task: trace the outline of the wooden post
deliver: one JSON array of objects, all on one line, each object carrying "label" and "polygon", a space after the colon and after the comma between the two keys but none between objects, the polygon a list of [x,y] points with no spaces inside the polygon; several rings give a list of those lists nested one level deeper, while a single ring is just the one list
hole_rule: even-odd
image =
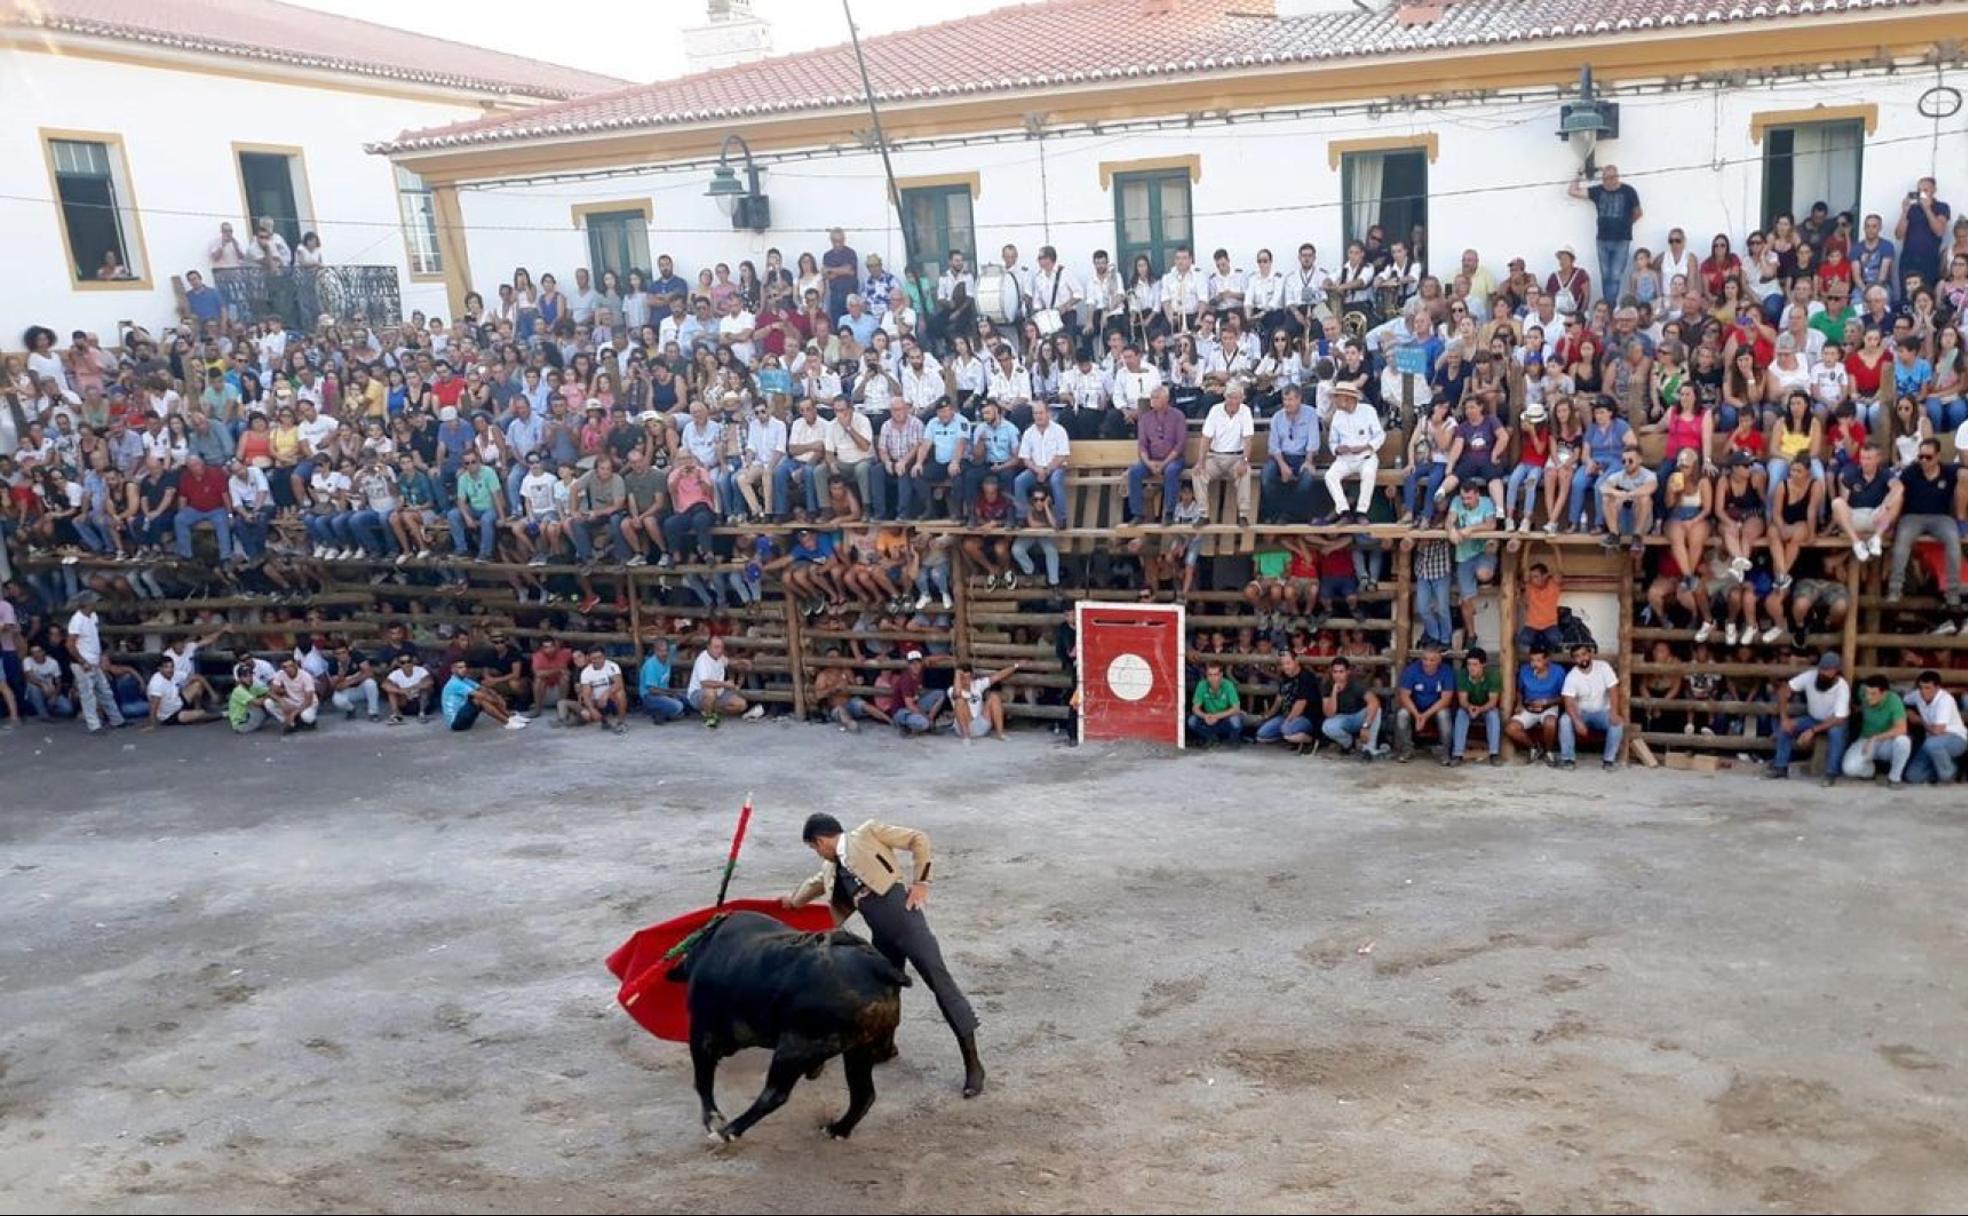
[{"label": "wooden post", "polygon": [[[1503,555],[1499,563],[1500,596],[1499,611],[1499,632],[1496,661],[1502,686],[1499,696],[1500,703],[1508,698],[1514,690],[1517,658],[1515,637],[1518,593],[1526,550],[1523,541],[1514,537],[1505,542]],[[1506,759],[1514,759],[1514,747],[1505,736],[1503,752]]]},{"label": "wooden post", "polygon": [[1413,541],[1408,538],[1403,538],[1394,545],[1395,573],[1395,597],[1393,617],[1394,626],[1392,638],[1393,674],[1396,680],[1412,645],[1413,566],[1414,560]]},{"label": "wooden post", "polygon": [[952,651],[958,663],[972,662],[972,642],[969,617],[969,573],[963,549],[959,539],[953,536],[950,551],[950,573],[954,603],[954,613],[952,621]]},{"label": "wooden post", "polygon": [[1619,633],[1617,647],[1621,662],[1618,670],[1619,682],[1616,688],[1616,700],[1620,715],[1626,726],[1619,759],[1623,764],[1629,761],[1637,728],[1631,716],[1631,692],[1634,670],[1631,635],[1634,628],[1635,595],[1634,590],[1635,577],[1634,560],[1623,553],[1619,578]]},{"label": "wooden post", "polygon": [[637,584],[634,569],[627,569],[625,573],[625,586],[629,603],[629,627],[638,665],[644,657],[644,640],[641,632],[640,615],[640,589]]},{"label": "wooden post", "polygon": [[782,586],[782,596],[786,627],[786,650],[789,671],[792,678],[793,706],[796,719],[804,721],[807,715],[806,672],[802,615],[794,597],[784,594]]},{"label": "wooden post", "polygon": [[1848,598],[1848,610],[1844,626],[1841,650],[1845,673],[1849,681],[1856,685],[1858,678],[1856,665],[1857,655],[1857,642],[1860,631],[1860,620],[1863,610],[1860,603],[1861,573],[1861,563],[1848,559],[1846,563],[1846,587]]}]

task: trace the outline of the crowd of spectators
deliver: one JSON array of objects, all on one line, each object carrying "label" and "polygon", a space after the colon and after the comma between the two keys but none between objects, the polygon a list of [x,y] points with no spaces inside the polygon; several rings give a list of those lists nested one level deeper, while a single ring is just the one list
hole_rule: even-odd
[{"label": "crowd of spectators", "polygon": [[[1912,592],[1939,601],[1922,626],[1941,636],[1963,628],[1959,566],[1968,443],[1968,228],[1923,178],[1894,215],[1781,215],[1742,241],[1717,233],[1702,258],[1673,227],[1660,251],[1632,247],[1646,210],[1611,166],[1572,192],[1595,210],[1597,275],[1562,245],[1547,273],[1514,256],[1499,273],[1473,248],[1432,274],[1425,232],[1350,241],[1331,270],[1308,241],[1281,271],[1267,249],[1245,271],[1227,250],[1119,269],[1100,251],[1077,271],[1044,245],[1029,268],[1012,245],[979,272],[959,253],[932,275],[898,277],[832,231],[825,251],[705,267],[686,280],[667,254],[652,268],[514,275],[449,322],[417,313],[396,327],[238,315],[197,272],[186,273],[182,316],[158,334],[29,331],[0,383],[0,533],[23,568],[0,623],[10,713],[77,709],[93,728],[122,715],[186,722],[223,711],[235,725],[314,726],[321,702],[398,720],[404,708],[520,729],[542,708],[569,722],[763,713],[722,670],[722,639],[699,651],[690,681],[627,684],[619,653],[580,653],[564,695],[519,688],[458,657],[351,654],[306,637],[290,662],[202,674],[185,654],[141,672],[88,635],[90,593],[169,603],[194,591],[297,605],[332,587],[344,561],[380,589],[504,579],[518,600],[584,617],[624,597],[623,570],[675,571],[662,587],[713,612],[753,604],[775,583],[821,626],[919,621],[948,635],[954,551],[995,589],[1060,585],[1074,443],[1131,438],[1125,511],[1144,531],[1106,555],[1145,596],[1196,587],[1204,523],[1342,525],[1255,554],[1255,630],[1280,660],[1266,678],[1305,695],[1248,715],[1224,671],[1198,671],[1192,732],[1204,739],[1328,740],[1370,755],[1444,735],[1454,762],[1479,721],[1493,756],[1505,735],[1564,764],[1587,736],[1620,753],[1614,667],[1561,635],[1548,567],[1527,583],[1523,678],[1539,645],[1570,663],[1559,689],[1503,688],[1476,635],[1474,604],[1497,580],[1503,543],[1587,532],[1636,554],[1650,622],[1691,631],[1665,655],[1705,684],[1702,661],[1785,660],[1847,618],[1846,563],[1883,563],[1888,610]],[[1345,662],[1321,617],[1361,614],[1390,561],[1412,562],[1419,655],[1379,682]],[[941,702],[830,691],[814,699],[837,721],[938,725],[966,702],[966,739],[1008,689],[950,666]],[[1741,729],[1789,738],[1789,697],[1764,688],[1772,715],[1685,715],[1689,732]],[[1285,654],[1330,661],[1326,677],[1285,669]]]}]

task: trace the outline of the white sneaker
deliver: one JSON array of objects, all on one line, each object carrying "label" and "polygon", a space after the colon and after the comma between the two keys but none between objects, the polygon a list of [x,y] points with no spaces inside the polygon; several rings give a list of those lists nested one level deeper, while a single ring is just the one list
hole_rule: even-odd
[{"label": "white sneaker", "polygon": [[1713,635],[1713,624],[1709,621],[1703,621],[1694,633],[1694,641],[1698,644],[1706,642]]},{"label": "white sneaker", "polygon": [[1725,640],[1728,645],[1732,646],[1736,645],[1739,640],[1739,632],[1737,624],[1732,620],[1726,625],[1725,636]]},{"label": "white sneaker", "polygon": [[1548,521],[1544,528],[1545,535],[1556,535],[1560,529],[1557,520]]},{"label": "white sneaker", "polygon": [[758,720],[764,717],[766,712],[764,705],[758,704],[750,707],[741,717],[745,720]]},{"label": "white sneaker", "polygon": [[1771,624],[1761,635],[1761,642],[1766,645],[1775,643],[1784,633],[1782,626],[1777,624]]},{"label": "white sneaker", "polygon": [[1867,545],[1870,554],[1874,557],[1880,557],[1883,552],[1883,544],[1881,535],[1875,534],[1868,540]]},{"label": "white sneaker", "polygon": [[930,595],[925,592],[919,595],[914,604],[915,611],[922,611],[928,608],[932,601]]},{"label": "white sneaker", "polygon": [[941,592],[941,606],[946,611],[953,609],[953,599],[948,591]]},{"label": "white sneaker", "polygon": [[1871,555],[1871,551],[1867,541],[1862,539],[1853,541],[1851,546],[1856,559],[1862,563],[1868,560]]},{"label": "white sneaker", "polygon": [[1957,632],[1958,628],[1957,622],[1948,619],[1932,630],[1932,636],[1952,636]]},{"label": "white sneaker", "polygon": [[525,729],[529,724],[528,720],[518,717],[512,717],[504,725],[503,729],[510,731],[521,730]]}]

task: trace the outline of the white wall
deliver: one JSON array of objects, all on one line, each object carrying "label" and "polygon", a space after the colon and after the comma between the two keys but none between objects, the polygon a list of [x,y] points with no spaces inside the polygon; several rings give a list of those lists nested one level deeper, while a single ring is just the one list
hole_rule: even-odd
[{"label": "white wall", "polygon": [[[1327,142],[1433,131],[1439,138],[1439,159],[1430,166],[1431,265],[1449,271],[1463,247],[1476,247],[1495,273],[1519,252],[1539,271],[1549,271],[1558,245],[1573,244],[1594,274],[1592,210],[1565,197],[1564,185],[1579,165],[1556,135],[1557,105],[1542,101],[1481,104],[1374,118],[1358,114],[1046,140],[1043,194],[1037,142],[896,152],[897,176],[979,172],[982,190],[974,205],[978,249],[988,262],[1007,239],[1019,246],[1024,265],[1049,240],[1074,269],[1086,268],[1092,250],[1115,245],[1112,195],[1099,184],[1099,163],[1200,153],[1201,181],[1192,188],[1199,261],[1220,245],[1248,270],[1259,246],[1270,246],[1282,271],[1293,263],[1296,244],[1311,239],[1329,267],[1341,254],[1340,174],[1328,164]],[[1646,214],[1637,241],[1658,252],[1671,225],[1681,224],[1699,254],[1718,230],[1740,240],[1761,218],[1762,148],[1749,140],[1752,113],[1876,102],[1880,124],[1864,151],[1863,207],[1886,214],[1889,236],[1896,204],[1918,176],[1963,161],[1968,145],[1957,116],[1936,147],[1914,101],[1936,78],[1927,74],[1621,98],[1622,136],[1603,151],[1640,191]],[[586,260],[585,240],[570,224],[570,203],[649,197],[654,201],[651,253],[670,252],[686,278],[713,261],[761,260],[766,246],[780,247],[790,265],[798,251],[825,249],[825,227],[842,225],[859,253],[881,252],[891,269],[900,265],[901,237],[886,201],[878,156],[857,154],[766,166],[763,179],[776,226],[765,234],[734,232],[704,193],[709,170],[658,171],[593,181],[461,190],[476,287],[489,297],[517,264],[562,278]]]},{"label": "white wall", "polygon": [[[74,328],[92,329],[112,344],[118,320],[134,320],[155,330],[175,316],[170,277],[192,269],[208,270],[204,251],[224,218],[243,236],[247,230],[232,143],[296,145],[305,149],[306,176],[324,252],[332,262],[397,265],[406,308],[446,314],[443,285],[410,282],[391,165],[365,153],[362,144],[412,128],[478,116],[476,107],[254,81],[7,49],[0,56],[0,161],[11,167],[0,190],[0,200],[0,264],[7,268],[10,289],[0,297],[0,349],[19,349],[21,333],[29,324],[47,324],[63,337]],[[119,133],[123,138],[153,285],[149,290],[74,290],[38,131],[45,128]]]}]

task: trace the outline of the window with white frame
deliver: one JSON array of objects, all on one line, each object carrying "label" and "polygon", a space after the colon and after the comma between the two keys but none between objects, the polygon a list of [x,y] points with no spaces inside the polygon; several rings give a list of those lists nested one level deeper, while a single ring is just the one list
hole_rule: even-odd
[{"label": "window with white frame", "polygon": [[397,166],[395,170],[402,226],[408,252],[409,268],[413,276],[437,276],[443,273],[442,251],[439,242],[433,192],[419,175]]},{"label": "window with white frame", "polygon": [[104,139],[49,137],[48,153],[62,226],[75,282],[106,282],[145,280],[147,273],[136,228],[136,220],[121,145]]}]

